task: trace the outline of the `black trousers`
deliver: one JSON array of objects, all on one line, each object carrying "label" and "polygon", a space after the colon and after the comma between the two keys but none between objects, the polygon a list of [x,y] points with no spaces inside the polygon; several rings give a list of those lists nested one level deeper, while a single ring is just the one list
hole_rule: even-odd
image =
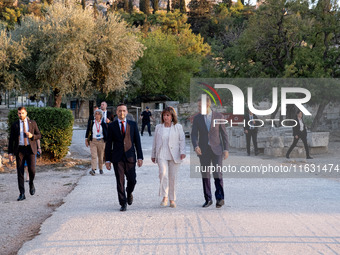
[{"label": "black trousers", "polygon": [[257,130],[255,129],[249,129],[247,134],[246,132],[246,141],[247,153],[250,154],[250,145],[251,139],[252,139],[254,147],[255,152],[256,154],[258,153],[257,140]]},{"label": "black trousers", "polygon": [[294,135],[294,139],[292,144],[287,152],[286,156],[289,157],[289,156],[291,152],[297,144],[299,140],[300,139],[301,139],[304,145],[304,146],[306,153],[306,157],[309,157],[309,150],[307,142],[307,136],[305,135],[301,132],[298,133],[298,137],[297,139]]},{"label": "black trousers", "polygon": [[148,130],[148,132],[151,137],[151,127],[150,122],[142,122],[142,126],[141,133],[143,136],[144,129],[147,124]]},{"label": "black trousers", "polygon": [[[212,200],[211,185],[210,179],[211,177],[211,172],[209,168],[208,167],[212,165],[213,166],[218,166],[222,167],[222,155],[217,155],[212,151],[210,146],[208,144],[208,151],[200,156],[200,163],[204,170],[207,170],[201,172],[202,176],[202,179],[204,195],[205,200],[208,201]],[[223,175],[222,171],[216,172],[215,170],[213,173],[215,188],[216,188],[215,195],[216,200],[220,200],[224,199],[223,180]]]},{"label": "black trousers", "polygon": [[[137,183],[136,178],[136,173],[135,169],[136,163],[134,162],[128,162],[125,160],[117,163],[113,163],[113,165],[115,173],[117,185],[117,190],[119,202],[121,206],[125,205],[127,202],[127,195],[130,195],[134,190],[136,183]],[[125,175],[126,177],[127,181],[126,194],[125,192]]]},{"label": "black trousers", "polygon": [[16,154],[17,169],[18,185],[20,193],[20,194],[24,194],[25,193],[24,180],[24,167],[25,161],[27,162],[29,177],[29,184],[32,185],[34,180],[35,174],[36,159],[34,155],[30,146],[19,146],[19,150],[17,156]]}]

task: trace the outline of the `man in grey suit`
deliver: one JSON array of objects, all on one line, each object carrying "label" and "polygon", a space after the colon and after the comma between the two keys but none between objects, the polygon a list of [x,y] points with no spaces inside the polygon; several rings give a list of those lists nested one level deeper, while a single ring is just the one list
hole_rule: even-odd
[{"label": "man in grey suit", "polygon": [[[201,171],[205,201],[202,207],[209,207],[212,203],[212,199],[210,177],[210,171],[209,167],[211,164],[216,167],[218,166],[222,167],[222,160],[228,158],[228,139],[225,126],[224,124],[214,124],[214,119],[224,119],[222,114],[211,110],[211,100],[207,95],[206,107],[207,105],[207,114],[203,115],[200,113],[196,115],[193,121],[191,136],[192,144],[195,151],[200,160],[201,168],[207,171]],[[221,171],[214,171],[213,175],[215,182],[215,186],[216,190],[215,194],[216,200],[216,207],[220,209],[224,204],[223,176]],[[199,110],[201,113],[201,98],[199,98],[198,105]]]}]

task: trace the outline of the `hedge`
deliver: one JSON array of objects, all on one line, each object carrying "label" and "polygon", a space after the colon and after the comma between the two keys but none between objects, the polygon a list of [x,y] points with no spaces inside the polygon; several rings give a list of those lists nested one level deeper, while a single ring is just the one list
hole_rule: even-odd
[{"label": "hedge", "polygon": [[[42,136],[41,141],[41,146],[43,153],[44,157],[48,157],[52,160],[59,160],[66,156],[68,151],[68,147],[71,145],[74,119],[71,111],[66,109],[61,108],[43,107],[26,107],[28,116],[31,120],[35,120],[37,124]],[[9,112],[8,119],[8,130],[9,134],[10,128],[14,122],[18,120],[17,109],[14,109]]]}]

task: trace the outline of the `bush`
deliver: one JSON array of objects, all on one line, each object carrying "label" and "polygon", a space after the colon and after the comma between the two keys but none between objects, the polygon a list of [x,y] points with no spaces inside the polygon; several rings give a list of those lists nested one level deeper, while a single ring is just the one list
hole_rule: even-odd
[{"label": "bush", "polygon": [[[66,156],[67,152],[72,140],[73,126],[74,121],[72,112],[69,110],[60,108],[42,107],[44,108],[34,107],[28,107],[27,110],[28,115],[27,116],[31,119],[36,121],[42,136],[41,141],[41,146],[43,153],[44,157],[47,157],[53,160],[59,160]],[[8,119],[8,131],[10,131],[10,128],[14,122],[18,120],[17,109],[14,109],[9,112]]]}]

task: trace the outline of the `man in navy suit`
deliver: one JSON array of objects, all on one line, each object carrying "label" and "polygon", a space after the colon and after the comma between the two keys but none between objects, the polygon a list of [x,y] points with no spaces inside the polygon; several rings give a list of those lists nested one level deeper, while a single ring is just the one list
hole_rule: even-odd
[{"label": "man in navy suit", "polygon": [[20,201],[25,199],[24,174],[24,166],[25,160],[27,163],[29,176],[29,180],[30,194],[33,195],[35,194],[35,187],[33,182],[35,175],[35,157],[37,153],[37,140],[41,138],[41,134],[35,121],[27,119],[27,111],[25,107],[18,107],[18,114],[19,120],[14,123],[11,127],[10,133],[8,151],[9,155],[9,159],[12,163],[15,154],[16,158],[17,168],[18,183],[20,194],[17,200]]},{"label": "man in navy suit", "polygon": [[[212,203],[212,199],[210,179],[210,170],[208,167],[212,165],[222,167],[222,159],[228,159],[228,139],[225,126],[224,124],[214,124],[214,119],[224,119],[222,114],[211,110],[211,100],[207,95],[206,107],[207,105],[207,114],[205,115],[199,114],[195,116],[192,127],[191,138],[194,150],[200,159],[200,163],[205,171],[201,171],[205,201],[202,207],[209,207]],[[223,176],[221,171],[214,171],[213,175],[215,182],[215,186],[216,190],[215,194],[216,202],[216,207],[220,209],[224,204]],[[199,111],[201,112],[201,99],[199,99],[198,104]]]},{"label": "man in navy suit", "polygon": [[[106,167],[109,171],[111,168],[111,161],[114,168],[117,184],[118,199],[121,206],[120,211],[126,211],[127,204],[131,205],[133,201],[133,197],[132,193],[136,183],[136,174],[135,167],[137,162],[138,167],[141,167],[143,163],[143,156],[138,128],[136,122],[126,119],[126,115],[128,114],[127,105],[121,104],[117,106],[117,112],[118,119],[110,123],[108,129],[108,136],[105,149]],[[124,175],[126,176],[127,181],[126,194],[125,191],[125,182]],[[135,157],[137,152],[137,158]]]}]

